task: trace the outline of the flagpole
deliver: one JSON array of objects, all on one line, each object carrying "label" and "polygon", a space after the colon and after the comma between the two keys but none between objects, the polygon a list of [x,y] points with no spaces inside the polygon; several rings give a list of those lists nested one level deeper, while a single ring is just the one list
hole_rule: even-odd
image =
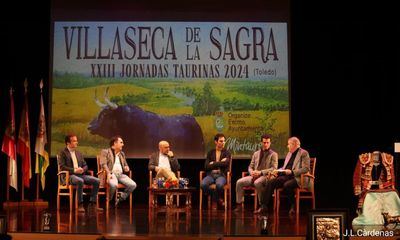
[{"label": "flagpole", "polygon": [[39,202],[43,200],[39,198],[39,185],[40,179],[39,177],[40,173],[37,173],[36,176],[36,202]]},{"label": "flagpole", "polygon": [[[29,110],[27,104],[27,97],[26,99],[28,92],[28,79],[25,78],[24,85],[25,90],[24,95],[24,104],[23,109],[25,109],[26,110],[21,113],[26,115],[24,116],[22,116],[21,120],[17,145],[19,145],[20,138],[22,129],[25,129],[21,127],[21,126],[25,125],[27,120],[27,115]],[[26,158],[25,153],[22,158],[21,170],[22,172],[22,177],[21,192],[22,190],[21,197],[21,202],[25,202],[24,204],[26,204],[25,196],[25,180],[24,163],[25,159],[24,158],[25,156]],[[25,131],[28,131],[29,133],[29,123],[28,126],[26,126],[28,129]],[[29,142],[30,140],[29,139],[25,139],[25,143],[27,141]],[[18,148],[17,152],[17,154],[19,150]],[[29,155],[31,154],[29,150]]]},{"label": "flagpole", "polygon": [[[38,202],[42,202],[43,200],[39,198],[39,194],[40,182],[40,171],[38,171],[36,179],[36,200],[34,201]],[[43,90],[43,80],[41,80],[40,83],[40,94],[42,98],[42,92],[43,94],[42,88]],[[36,162],[38,161],[38,157],[36,153]]]},{"label": "flagpole", "polygon": [[36,176],[36,198],[34,202],[34,205],[37,206],[47,206],[48,204],[48,203],[43,201],[43,199],[39,198],[39,194],[40,194],[39,190],[40,184],[40,173],[37,173]]},{"label": "flagpole", "polygon": [[21,188],[21,202],[25,202],[26,201],[24,197],[24,184],[22,180],[21,183],[22,181]]},{"label": "flagpole", "polygon": [[6,195],[6,202],[9,202],[10,198],[9,187],[10,189],[10,176],[11,178],[10,171],[10,161],[11,161],[10,157],[6,158],[8,159],[7,164],[7,185],[6,190],[7,188]]},{"label": "flagpole", "polygon": [[[22,181],[21,188],[21,202],[25,202],[26,201],[24,195],[25,197],[24,190],[25,190],[24,183],[25,185],[24,180],[24,176],[22,175],[22,180],[21,183]],[[24,96],[24,106],[23,108],[27,107],[26,106],[25,104],[26,100],[25,98],[26,98],[28,83],[26,78],[25,77],[24,86],[24,91],[25,89]],[[23,111],[22,115],[23,114],[27,114],[27,113]],[[25,111],[28,111],[28,109],[25,109]],[[24,173],[24,171],[22,171],[22,173],[23,175]],[[26,124],[24,123],[19,123],[22,124]],[[23,166],[23,164],[20,165]],[[21,118],[24,119],[26,118]],[[29,129],[29,126],[28,127]]]},{"label": "flagpole", "polygon": [[[36,197],[34,205],[37,206],[48,206],[48,202],[46,202],[39,198],[39,191],[41,175],[41,170],[39,171],[37,171],[36,182]],[[40,86],[41,104],[40,108],[44,107],[42,106],[43,98],[43,79],[41,79],[40,83],[39,87]],[[38,164],[39,156],[35,148],[36,156],[36,164],[34,165]],[[40,119],[39,120],[40,122]]]}]

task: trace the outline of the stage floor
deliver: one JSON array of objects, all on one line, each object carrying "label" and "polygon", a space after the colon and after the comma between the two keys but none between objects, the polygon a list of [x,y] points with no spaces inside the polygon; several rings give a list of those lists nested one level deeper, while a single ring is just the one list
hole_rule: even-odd
[{"label": "stage floor", "polygon": [[[287,210],[282,209],[278,217],[271,211],[268,217],[266,231],[263,231],[264,220],[253,213],[250,205],[246,210],[237,214],[232,211],[216,210],[199,210],[195,208],[190,209],[168,210],[164,208],[149,209],[147,205],[135,205],[131,211],[129,205],[125,204],[116,208],[112,207],[109,211],[98,212],[94,211],[87,211],[83,213],[71,212],[66,208],[57,211],[53,205],[48,208],[38,206],[30,207],[11,207],[3,210],[0,214],[7,218],[8,232],[14,240],[23,239],[71,239],[72,234],[74,239],[178,239],[201,239],[205,240],[232,239],[245,239],[255,237],[259,239],[274,239],[278,238],[285,239],[301,240],[306,239],[308,223],[308,215],[306,211],[301,212],[299,218],[289,216]],[[384,239],[397,239],[400,234],[400,226],[389,229],[382,226],[369,226],[363,230],[374,231],[393,231],[393,236]],[[348,239],[378,239],[381,237],[365,237],[355,236]],[[357,229],[353,229],[355,234]]]},{"label": "stage floor", "polygon": [[[110,236],[121,236],[125,237],[142,236],[214,236],[298,236],[304,238],[306,234],[307,221],[307,217],[306,213],[300,215],[299,220],[294,217],[289,217],[287,211],[282,210],[278,218],[271,212],[268,217],[267,223],[267,231],[262,231],[262,225],[264,220],[253,214],[251,207],[240,213],[236,214],[232,211],[216,210],[204,210],[192,209],[188,210],[182,209],[165,211],[165,208],[155,209],[149,209],[147,205],[139,206],[134,206],[131,212],[128,205],[123,205],[117,208],[112,208],[108,211],[99,212],[91,211],[87,211],[83,213],[70,212],[69,209],[64,208],[59,211],[41,207],[16,207],[3,210],[7,217],[8,227],[8,233],[20,233],[87,234],[98,234]],[[50,220],[48,225],[45,224],[45,217],[46,213],[50,213]]]}]

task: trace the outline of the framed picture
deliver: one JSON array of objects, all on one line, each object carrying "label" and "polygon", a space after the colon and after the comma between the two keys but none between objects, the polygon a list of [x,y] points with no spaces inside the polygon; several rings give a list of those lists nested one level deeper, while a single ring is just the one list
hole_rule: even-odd
[{"label": "framed picture", "polygon": [[6,215],[0,215],[0,235],[4,235],[7,234],[7,222]]},{"label": "framed picture", "polygon": [[319,239],[323,239],[340,240],[347,239],[347,234],[344,234],[348,227],[348,218],[347,220],[348,213],[348,209],[321,209],[319,210],[313,210],[309,211],[308,220],[308,239],[315,240]]}]

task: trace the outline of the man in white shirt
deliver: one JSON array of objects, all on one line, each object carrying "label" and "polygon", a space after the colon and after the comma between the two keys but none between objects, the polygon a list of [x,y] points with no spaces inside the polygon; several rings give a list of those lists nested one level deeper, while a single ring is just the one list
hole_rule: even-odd
[{"label": "man in white shirt", "polygon": [[122,150],[124,143],[120,136],[113,136],[110,141],[110,148],[102,150],[100,160],[103,170],[105,170],[107,174],[108,183],[110,187],[110,200],[112,200],[119,182],[125,185],[125,191],[120,194],[117,198],[115,205],[116,206],[122,201],[128,198],[131,193],[136,189],[137,185],[131,178],[123,173],[131,171],[127,163],[124,152]]},{"label": "man in white shirt", "polygon": [[149,163],[148,166],[149,171],[154,171],[158,173],[164,169],[168,171],[171,171],[175,173],[175,176],[177,176],[177,171],[179,171],[180,167],[178,160],[174,157],[174,153],[170,150],[170,146],[168,142],[163,140],[159,142],[159,151],[153,153],[150,157]]},{"label": "man in white shirt", "polygon": [[95,177],[88,175],[87,174],[88,167],[85,161],[83,156],[80,152],[76,150],[78,143],[77,136],[73,134],[70,134],[65,137],[66,148],[62,150],[59,154],[60,166],[61,171],[69,171],[70,175],[70,183],[77,186],[78,204],[78,212],[85,212],[83,205],[83,186],[84,184],[93,186],[90,198],[90,207],[95,208],[98,210],[103,210],[100,208],[96,207],[96,200],[99,187],[99,179]]}]

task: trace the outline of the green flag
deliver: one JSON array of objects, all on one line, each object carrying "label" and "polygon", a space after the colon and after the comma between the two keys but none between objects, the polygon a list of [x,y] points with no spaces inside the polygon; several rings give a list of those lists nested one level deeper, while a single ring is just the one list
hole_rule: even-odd
[{"label": "green flag", "polygon": [[45,146],[47,142],[46,125],[46,121],[44,111],[43,96],[42,91],[43,85],[43,81],[42,79],[40,83],[41,93],[41,100],[40,111],[38,128],[35,147],[36,158],[35,169],[35,173],[40,174],[41,178],[41,183],[43,191],[45,187],[45,173],[49,164],[49,157],[47,151],[45,150]]}]

